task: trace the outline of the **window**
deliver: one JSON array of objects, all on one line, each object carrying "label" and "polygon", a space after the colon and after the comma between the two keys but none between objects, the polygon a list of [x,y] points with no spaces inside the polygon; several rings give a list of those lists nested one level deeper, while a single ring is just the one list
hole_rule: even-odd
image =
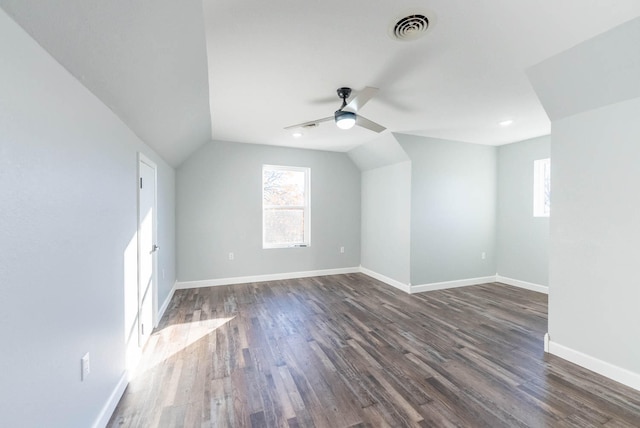
[{"label": "window", "polygon": [[305,247],[310,245],[310,168],[263,165],[262,185],[263,189],[263,248]]},{"label": "window", "polygon": [[534,217],[549,217],[550,213],[550,158],[535,160],[534,163],[534,190],[533,213]]}]

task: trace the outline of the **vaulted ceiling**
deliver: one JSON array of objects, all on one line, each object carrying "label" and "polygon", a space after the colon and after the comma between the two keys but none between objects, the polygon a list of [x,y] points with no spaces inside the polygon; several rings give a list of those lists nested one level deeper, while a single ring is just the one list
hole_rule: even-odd
[{"label": "vaulted ceiling", "polygon": [[[640,3],[636,0],[543,0],[532,2],[497,0],[464,1],[460,0],[407,1],[365,0],[307,2],[243,0],[109,0],[0,0],[0,5],[55,58],[119,116],[141,138],[175,167],[210,139],[340,151],[347,151],[378,136],[373,132],[359,127],[343,132],[330,122],[302,130],[303,135],[295,139],[286,126],[329,116],[341,105],[335,89],[347,85],[356,92],[369,85],[381,90],[359,113],[395,132],[486,144],[503,144],[549,133],[549,121],[526,76],[525,69],[582,41],[640,15]],[[398,41],[389,36],[389,27],[402,17],[422,13],[429,19],[429,27],[422,37],[412,41]],[[508,127],[499,124],[506,119],[514,121]]]}]

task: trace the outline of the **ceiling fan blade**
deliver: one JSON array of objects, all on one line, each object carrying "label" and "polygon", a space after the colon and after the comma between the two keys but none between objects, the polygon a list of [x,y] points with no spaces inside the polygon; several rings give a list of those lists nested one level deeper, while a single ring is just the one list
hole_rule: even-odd
[{"label": "ceiling fan blade", "polygon": [[357,115],[356,124],[357,125],[378,133],[379,133],[385,130],[386,128],[368,119],[367,119],[360,115]]},{"label": "ceiling fan blade", "polygon": [[366,87],[361,91],[359,91],[355,98],[354,98],[343,108],[349,111],[353,111],[357,113],[359,109],[360,109],[378,92],[379,88],[370,87]]},{"label": "ceiling fan blade", "polygon": [[331,117],[326,117],[324,118],[306,122],[298,124],[285,127],[284,129],[288,129],[301,128],[309,127],[312,125],[317,125],[323,122],[326,122],[331,120],[335,120],[334,116],[329,116]]}]

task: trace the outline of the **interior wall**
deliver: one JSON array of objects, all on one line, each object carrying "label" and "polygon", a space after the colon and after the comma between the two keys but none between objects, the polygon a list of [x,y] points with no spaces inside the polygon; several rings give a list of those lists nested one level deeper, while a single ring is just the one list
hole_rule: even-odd
[{"label": "interior wall", "polygon": [[542,62],[528,70],[530,80],[551,120],[551,178],[553,189],[550,229],[549,275],[549,351],[640,390],[640,312],[638,308],[640,289],[637,285],[637,264],[640,254],[636,239],[640,234],[640,193],[636,188],[639,182],[640,136],[640,48],[640,18],[636,18]]},{"label": "interior wall", "polygon": [[[135,245],[137,198],[137,152],[141,151],[158,164],[159,234],[163,255],[159,258],[166,277],[160,284],[161,300],[173,281],[174,264],[173,235],[174,171],[145,145],[103,104],[66,71],[2,11],[0,11],[0,197],[0,279],[3,307],[0,313],[0,335],[2,339],[0,393],[0,424],[4,426],[37,427],[49,426],[82,427],[92,426],[125,372],[125,340],[124,307],[125,268],[135,268]],[[90,352],[91,372],[85,382],[80,379],[80,359],[86,352]]]},{"label": "interior wall", "polygon": [[640,375],[640,312],[637,307],[640,300],[640,289],[637,285],[637,269],[640,252],[636,239],[640,236],[640,193],[637,188],[640,178],[640,121],[640,97],[579,114],[552,123],[552,180],[554,184],[551,229],[550,272],[549,333],[551,341]]},{"label": "interior wall", "polygon": [[550,136],[544,136],[520,142],[499,146],[497,150],[498,158],[498,171],[497,175],[498,185],[496,263],[498,275],[508,278],[544,286],[548,286],[548,269],[549,217],[533,217],[533,182],[534,160],[550,157]]},{"label": "interior wall", "polygon": [[[341,153],[215,141],[200,148],[177,169],[177,191],[178,277],[180,281],[208,280],[271,274],[357,267],[360,263],[360,172],[346,154]],[[262,249],[262,164],[311,167],[311,246],[304,248]],[[229,260],[229,252],[234,252],[234,261]],[[345,247],[345,252],[340,254],[340,247]]]},{"label": "interior wall", "polygon": [[410,280],[411,181],[411,161],[406,161],[394,165],[390,165],[362,172],[362,208],[361,229],[362,237],[361,266],[369,270],[405,284],[409,286]]},{"label": "interior wall", "polygon": [[412,165],[411,200],[411,285],[418,285],[495,276],[496,270],[495,244],[496,236],[496,188],[497,152],[496,147],[400,134],[395,135],[410,158]]}]

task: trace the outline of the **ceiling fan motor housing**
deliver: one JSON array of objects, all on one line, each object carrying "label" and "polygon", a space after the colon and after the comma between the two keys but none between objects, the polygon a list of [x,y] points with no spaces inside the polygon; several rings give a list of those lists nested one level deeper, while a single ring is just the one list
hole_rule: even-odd
[{"label": "ceiling fan motor housing", "polygon": [[351,95],[352,89],[347,87],[342,87],[338,89],[337,88],[337,93],[340,98],[344,100],[346,100]]}]

